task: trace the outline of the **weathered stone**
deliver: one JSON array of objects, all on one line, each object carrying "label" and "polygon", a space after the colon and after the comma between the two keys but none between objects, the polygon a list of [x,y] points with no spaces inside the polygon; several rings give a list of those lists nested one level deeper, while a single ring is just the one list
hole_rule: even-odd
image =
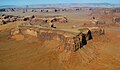
[{"label": "weathered stone", "polygon": [[46,41],[54,41],[52,40],[57,41],[58,41],[62,43],[63,43],[64,47],[61,47],[65,49],[64,50],[70,51],[74,51],[74,52],[81,48],[85,45],[86,45],[88,40],[92,39],[92,35],[100,35],[104,32],[103,31],[102,29],[98,30],[100,29],[96,28],[95,27],[90,29],[89,27],[88,29],[90,30],[86,30],[86,32],[81,32],[77,34],[79,35],[75,35],[69,32],[64,31],[60,30],[56,30],[48,29],[41,28],[27,27],[29,28],[25,27],[21,27],[20,29],[15,29],[11,30],[11,35],[15,35],[20,33],[24,35],[26,34],[29,35],[39,38],[39,40]]}]

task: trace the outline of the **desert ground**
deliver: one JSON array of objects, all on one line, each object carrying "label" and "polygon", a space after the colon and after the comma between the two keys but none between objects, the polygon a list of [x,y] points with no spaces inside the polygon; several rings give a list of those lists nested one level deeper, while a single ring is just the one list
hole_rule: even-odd
[{"label": "desert ground", "polygon": [[[74,52],[75,51],[65,50],[60,48],[63,47],[64,44],[60,41],[54,40],[46,40],[42,39],[42,40],[34,36],[26,34],[25,35],[21,34],[18,34],[13,36],[10,34],[11,30],[12,29],[17,28],[27,21],[19,21],[11,22],[1,25],[0,26],[0,70],[119,70],[120,68],[120,42],[120,23],[119,21],[113,22],[113,17],[119,17],[120,15],[120,13],[113,12],[111,13],[111,9],[113,8],[111,8],[106,11],[110,11],[108,14],[99,12],[107,9],[99,9],[93,12],[94,11],[88,10],[70,11],[58,12],[25,12],[27,13],[19,12],[2,12],[2,14],[22,16],[29,16],[33,15],[38,16],[50,16],[59,15],[66,16],[67,18],[67,23],[60,23],[54,22],[54,26],[57,28],[50,28],[48,29],[57,30],[61,30],[69,32],[75,32],[77,28],[78,29],[84,27],[98,27],[105,30],[105,33],[102,35],[97,35],[93,36],[93,39],[89,40],[86,45]],[[90,23],[94,16],[96,18],[100,21],[98,25]],[[101,23],[104,21],[106,23]]]}]

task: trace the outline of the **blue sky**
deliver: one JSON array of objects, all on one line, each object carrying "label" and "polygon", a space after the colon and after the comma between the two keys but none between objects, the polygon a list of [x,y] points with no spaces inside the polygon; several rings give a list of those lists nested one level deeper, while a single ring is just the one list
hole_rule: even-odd
[{"label": "blue sky", "polygon": [[0,5],[25,5],[38,4],[49,4],[62,3],[109,3],[116,4],[120,4],[120,0],[0,0]]}]

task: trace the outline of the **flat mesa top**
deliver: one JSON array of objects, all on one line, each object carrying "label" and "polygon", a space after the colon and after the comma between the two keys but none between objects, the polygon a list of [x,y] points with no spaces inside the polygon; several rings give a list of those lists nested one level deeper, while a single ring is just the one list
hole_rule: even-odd
[{"label": "flat mesa top", "polygon": [[65,32],[71,35],[68,36],[73,36],[73,37],[77,35],[81,32],[83,33],[87,33],[89,29],[86,27],[73,28],[61,28],[59,27],[55,28],[51,28],[43,26],[38,26],[40,27],[34,26],[35,27],[31,26],[21,26],[22,28],[26,27],[24,28],[36,28],[40,29],[51,30],[56,31]]}]

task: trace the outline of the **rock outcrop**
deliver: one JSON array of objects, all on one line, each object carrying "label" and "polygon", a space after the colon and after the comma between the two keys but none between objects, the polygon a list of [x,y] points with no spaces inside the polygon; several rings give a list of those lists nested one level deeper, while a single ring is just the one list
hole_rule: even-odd
[{"label": "rock outcrop", "polygon": [[41,28],[27,27],[20,27],[20,28],[16,30],[16,29],[11,31],[11,35],[14,35],[19,33],[20,34],[27,35],[25,34],[30,35],[36,37],[40,40],[45,41],[53,41],[51,40],[62,42],[64,46],[59,48],[63,48],[63,50],[71,51],[75,51],[74,52],[81,48],[88,43],[86,42],[90,40],[93,38],[92,35],[93,33],[94,37],[96,35],[101,35],[102,33],[101,29],[99,29],[95,28],[97,29],[93,28],[95,29],[91,28],[92,29],[88,28],[91,30],[86,30],[86,32],[81,32],[76,35],[70,32],[60,30],[56,30]]},{"label": "rock outcrop", "polygon": [[113,23],[120,23],[120,17],[113,17]]}]

